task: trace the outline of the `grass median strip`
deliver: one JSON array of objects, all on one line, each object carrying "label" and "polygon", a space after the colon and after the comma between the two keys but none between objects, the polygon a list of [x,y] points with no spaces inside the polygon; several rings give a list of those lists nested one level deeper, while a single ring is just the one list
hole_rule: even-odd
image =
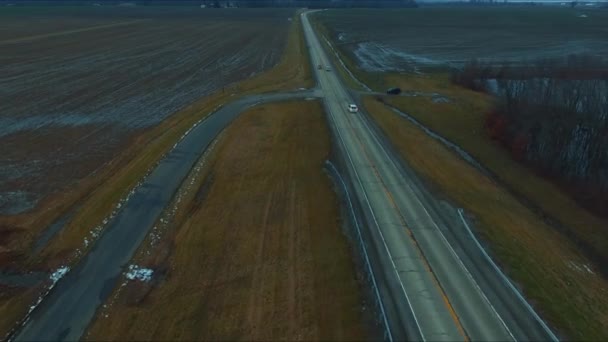
[{"label": "grass median strip", "polygon": [[87,339],[132,339],[191,340],[209,339],[282,340],[288,339],[321,340],[335,339],[352,340],[366,338],[361,309],[361,301],[354,268],[346,238],[342,235],[340,213],[330,180],[321,168],[329,153],[331,142],[319,102],[286,102],[256,107],[243,114],[225,131],[206,167],[201,170],[206,178],[199,182],[202,201],[193,196],[181,204],[185,217],[179,224],[171,228],[163,239],[171,242],[171,252],[166,254],[166,260],[149,260],[143,266],[153,269],[166,262],[165,271],[149,283],[129,281],[112,295],[112,304],[100,312],[88,335]]},{"label": "grass median strip", "polygon": [[368,96],[364,102],[367,109],[411,167],[435,188],[474,216],[477,229],[485,241],[490,243],[491,251],[509,276],[522,286],[525,294],[549,321],[569,338],[576,340],[605,340],[608,336],[608,311],[607,282],[588,265],[588,261],[571,242],[542,221],[535,213],[523,205],[507,191],[485,176],[454,153],[406,120],[398,116],[383,104]]}]

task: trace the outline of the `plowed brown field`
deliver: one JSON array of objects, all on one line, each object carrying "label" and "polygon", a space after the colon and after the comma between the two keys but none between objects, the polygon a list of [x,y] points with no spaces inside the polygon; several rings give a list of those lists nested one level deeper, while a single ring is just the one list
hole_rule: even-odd
[{"label": "plowed brown field", "polygon": [[13,215],[31,210],[47,195],[59,192],[92,173],[115,155],[137,134],[155,125],[184,106],[232,82],[246,78],[272,66],[278,61],[286,41],[292,10],[221,10],[146,8],[142,9],[102,10],[88,9],[59,11],[51,9],[46,17],[38,11],[21,9],[14,13],[0,12],[3,30],[0,41],[0,144],[4,148],[0,158],[0,215]]}]

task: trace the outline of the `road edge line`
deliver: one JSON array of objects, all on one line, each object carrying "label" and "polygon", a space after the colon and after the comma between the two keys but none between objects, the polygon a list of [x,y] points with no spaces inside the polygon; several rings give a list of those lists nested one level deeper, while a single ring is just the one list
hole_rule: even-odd
[{"label": "road edge line", "polygon": [[501,278],[515,294],[533,316],[538,323],[539,323],[549,336],[552,341],[556,342],[560,341],[553,331],[549,327],[546,322],[542,319],[521,293],[514,285],[511,281],[502,271],[496,264],[486,251],[473,233],[471,229],[463,215],[465,209],[461,208],[458,208],[458,213],[461,220],[466,228],[469,235],[481,251],[484,256],[501,277]]},{"label": "road edge line", "polygon": [[388,335],[389,341],[393,341],[392,333],[391,333],[384,307],[384,304],[380,295],[377,284],[375,278],[376,278],[368,256],[367,249],[363,240],[356,214],[355,213],[347,186],[338,170],[331,161],[327,160],[326,159],[325,164],[332,169],[334,174],[340,181],[342,185],[345,192],[346,198],[357,232],[359,242],[361,245],[364,253],[364,257],[366,265],[370,273],[375,294],[379,304],[382,316],[386,331]]}]

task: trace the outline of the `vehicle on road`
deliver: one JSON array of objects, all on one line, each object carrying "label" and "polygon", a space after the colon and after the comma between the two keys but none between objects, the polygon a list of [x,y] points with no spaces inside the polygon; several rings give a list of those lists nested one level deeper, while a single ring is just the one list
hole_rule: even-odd
[{"label": "vehicle on road", "polygon": [[319,63],[317,68],[320,70],[323,69],[322,65],[320,64]]},{"label": "vehicle on road", "polygon": [[399,95],[401,93],[401,89],[397,87],[393,87],[395,88],[389,88],[386,92],[387,94],[392,95]]},{"label": "vehicle on road", "polygon": [[349,104],[348,107],[349,112],[354,113],[358,112],[358,107],[354,104]]},{"label": "vehicle on road", "polygon": [[331,72],[331,67],[330,66],[326,66],[325,69],[325,70],[329,72],[330,70]]}]

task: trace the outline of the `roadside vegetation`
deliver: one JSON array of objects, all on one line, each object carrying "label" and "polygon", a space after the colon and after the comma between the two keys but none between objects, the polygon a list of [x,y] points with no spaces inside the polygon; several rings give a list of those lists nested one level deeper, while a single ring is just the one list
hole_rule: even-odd
[{"label": "roadside vegetation", "polygon": [[532,168],[541,175],[554,181],[571,194],[578,202],[598,215],[608,218],[608,155],[606,151],[608,137],[608,61],[589,55],[570,56],[563,60],[543,60],[527,66],[492,65],[475,61],[470,62],[461,70],[453,73],[453,81],[468,88],[493,94],[497,98],[493,107],[486,115],[485,128],[491,138],[505,147],[516,160]]},{"label": "roadside vegetation", "polygon": [[143,244],[133,262],[155,271],[150,282],[123,279],[125,285],[115,290],[105,308],[100,310],[87,335],[88,340],[357,340],[369,338],[365,326],[355,269],[347,241],[341,230],[340,209],[329,178],[323,171],[323,164],[330,151],[330,140],[321,105],[316,101],[269,104],[256,107],[243,114],[227,128],[199,171],[193,187],[180,203],[175,219],[162,236],[162,242],[155,247]]},{"label": "roadside vegetation", "polygon": [[[493,96],[452,85],[449,73],[433,73],[425,75],[386,75],[385,84],[399,87],[405,92],[423,92],[440,95],[441,102],[432,96],[383,97],[386,103],[408,114],[427,127],[461,147],[492,173],[493,180],[473,177],[469,181],[480,183],[476,185],[467,182],[470,170],[450,169],[448,162],[440,162],[448,153],[435,160],[437,164],[417,169],[422,176],[436,185],[440,192],[473,214],[477,220],[476,226],[507,273],[520,284],[528,297],[538,304],[538,309],[567,336],[574,339],[599,339],[608,336],[608,332],[599,327],[605,318],[599,318],[594,329],[584,317],[596,317],[598,308],[602,308],[601,300],[607,285],[601,273],[608,245],[607,221],[586,210],[555,184],[513,159],[508,150],[492,140],[485,127],[486,116],[494,106]],[[498,210],[524,215],[521,211],[512,208],[506,197],[526,208],[525,216],[534,215],[535,222],[521,222],[513,216],[503,216]],[[560,242],[550,248],[561,256],[541,257],[534,250],[547,250],[547,241],[553,240],[549,230],[560,235]],[[414,143],[410,135],[412,127],[399,135],[387,133],[395,144]],[[597,281],[572,283],[569,279],[579,277],[586,271],[587,266]],[[412,125],[391,110],[392,120],[390,124],[382,124],[384,131],[392,124]],[[426,147],[428,135],[424,142],[420,141],[411,146],[430,153],[431,147]],[[415,164],[412,151],[402,151],[404,159]],[[541,227],[533,235],[516,227]],[[486,181],[493,182],[494,191],[484,185]],[[564,298],[578,294],[577,302]],[[554,269],[558,272],[544,272],[543,269]],[[369,112],[376,116],[376,107]],[[489,198],[495,198],[492,208]],[[532,272],[543,273],[541,278]],[[482,175],[476,169],[474,176]],[[458,158],[452,151],[451,158]]]},{"label": "roadside vegetation", "polygon": [[424,125],[461,147],[491,172],[496,180],[544,219],[578,246],[582,252],[596,264],[599,270],[605,272],[605,260],[608,260],[608,220],[594,214],[577,203],[578,202],[559,186],[513,158],[509,150],[504,148],[499,142],[493,141],[486,125],[487,117],[494,107],[493,98],[489,95],[450,85],[449,76],[446,74],[416,77],[388,76],[389,82],[396,84],[405,90],[416,89],[424,91],[437,92],[448,98],[450,102],[437,102],[431,97],[400,97],[386,98],[386,102],[408,114]]},{"label": "roadside vegetation", "polygon": [[548,321],[553,326],[569,340],[605,340],[608,336],[608,295],[608,284],[597,270],[570,240],[558,232],[507,190],[459,157],[453,152],[408,121],[396,115],[388,107],[371,97],[364,99],[365,107],[411,167],[441,195],[463,207],[473,218],[477,232],[490,247],[490,251],[506,273],[521,286],[525,295]]},{"label": "roadside vegetation", "polygon": [[[41,211],[32,216],[8,218],[0,223],[3,230],[12,227],[45,227],[76,205],[81,209],[76,212],[62,229],[39,254],[33,255],[29,253],[36,236],[33,231],[28,231],[22,228],[11,237],[8,231],[5,239],[0,241],[0,261],[6,267],[18,270],[52,270],[61,265],[70,264],[76,261],[78,255],[82,255],[91,244],[84,245],[84,238],[89,237],[92,229],[102,224],[104,219],[114,210],[120,199],[124,197],[194,123],[214,111],[217,107],[238,97],[254,93],[294,90],[303,87],[310,87],[314,84],[309,68],[308,55],[299,20],[299,15],[295,15],[289,31],[287,45],[280,62],[268,71],[241,82],[233,84],[207,97],[200,99],[132,140],[126,149],[91,176],[81,180],[78,185],[44,202]],[[27,288],[1,288],[0,299],[0,336],[4,336],[25,314],[31,304],[48,284],[39,284],[38,286]],[[76,250],[80,250],[80,254],[76,254]]]},{"label": "roadside vegetation", "polygon": [[[608,336],[605,298],[608,287],[605,278],[605,261],[608,256],[608,221],[583,207],[560,186],[512,157],[511,151],[498,141],[493,140],[487,125],[488,116],[496,107],[495,97],[487,93],[474,91],[454,84],[451,73],[445,69],[404,58],[384,62],[406,61],[411,66],[422,66],[402,71],[365,69],[351,52],[358,41],[347,28],[351,27],[355,31],[366,25],[359,24],[354,28],[353,22],[374,20],[372,15],[364,19],[356,12],[342,13],[343,19],[329,11],[317,23],[338,50],[340,58],[354,76],[376,91],[384,92],[389,87],[400,87],[404,96],[375,95],[364,98],[365,106],[406,160],[429,183],[439,196],[445,196],[470,213],[475,221],[475,226],[502,267],[517,282],[543,315],[568,338],[578,340],[603,340]],[[397,108],[466,151],[490,173],[485,175],[456,154],[390,109]],[[553,13],[560,21],[571,22],[568,16],[576,14],[571,11],[531,11],[526,18],[511,18],[507,20],[525,22],[540,15],[548,17]],[[416,38],[400,38],[387,32],[374,32],[365,30],[368,41],[398,39],[402,41]],[[598,18],[606,14],[597,13],[597,17],[580,29],[591,35],[605,25]],[[414,11],[402,11],[400,18],[415,16]],[[472,9],[476,14],[494,10]],[[464,25],[463,30],[472,30],[476,25]],[[512,11],[523,17],[522,11],[516,9]],[[395,13],[389,20],[395,20],[400,16]],[[523,25],[519,29],[528,30],[529,26]],[[436,23],[428,22],[429,30]],[[477,37],[487,34],[479,31]],[[436,14],[447,10],[437,9]],[[419,49],[425,45],[414,45]]]}]

